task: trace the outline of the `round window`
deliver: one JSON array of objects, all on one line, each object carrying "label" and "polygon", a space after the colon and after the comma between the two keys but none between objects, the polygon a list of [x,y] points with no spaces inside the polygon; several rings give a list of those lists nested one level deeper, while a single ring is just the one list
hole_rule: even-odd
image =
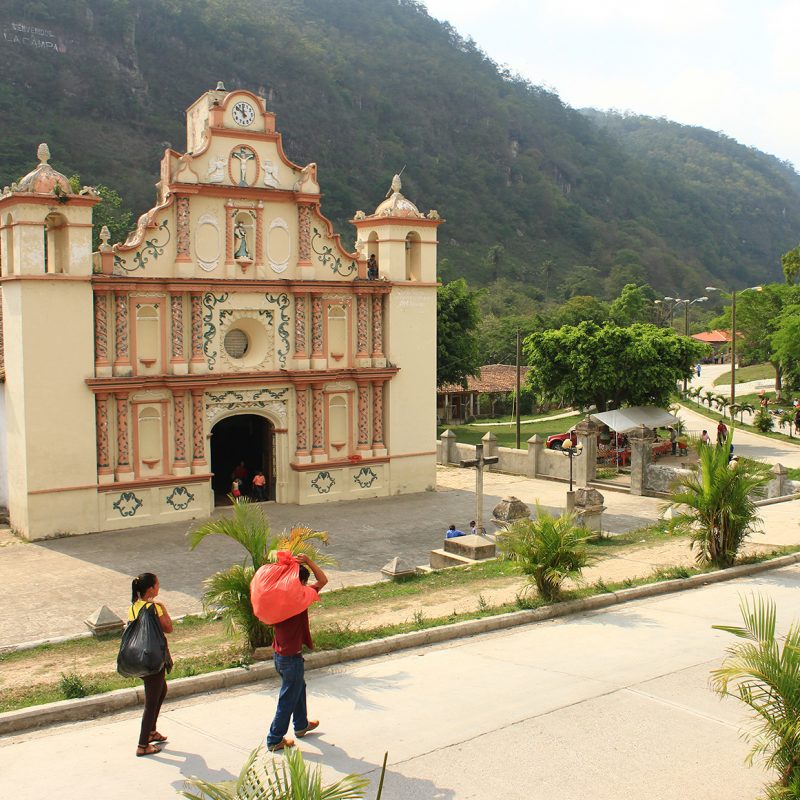
[{"label": "round window", "polygon": [[224,347],[229,356],[236,359],[242,358],[248,350],[249,342],[247,335],[243,330],[236,328],[229,331],[224,338]]}]

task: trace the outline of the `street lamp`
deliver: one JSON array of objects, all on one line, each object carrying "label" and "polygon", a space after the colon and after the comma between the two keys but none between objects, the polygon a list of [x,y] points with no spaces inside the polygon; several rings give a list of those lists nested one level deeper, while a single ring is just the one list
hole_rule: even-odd
[{"label": "street lamp", "polygon": [[[664,297],[663,300],[654,300],[654,305],[663,306],[665,316],[669,314],[669,327],[671,328],[673,324],[673,320],[674,310],[678,302],[675,298],[669,297]],[[665,305],[665,301],[673,303],[669,306]]]},{"label": "street lamp", "polygon": [[[684,307],[685,326],[684,324],[684,334],[687,338],[689,335],[689,307],[696,303],[708,301],[708,297],[703,296],[692,300],[676,298],[673,308],[682,303]],[[683,388],[684,394],[686,393],[688,386],[687,378],[684,378]],[[668,300],[673,298],[664,298]]]},{"label": "street lamp", "polygon": [[[732,299],[731,312],[731,371],[730,404],[732,407],[735,403],[735,382],[736,360],[736,299],[737,293],[735,290],[729,293]],[[749,287],[737,292],[740,294],[749,291],[761,292],[764,288],[760,286]],[[717,287],[707,286],[705,291],[716,291],[723,292],[724,290]],[[732,421],[734,419],[732,411]]]},{"label": "street lamp", "polygon": [[571,512],[574,508],[573,481],[573,459],[580,455],[583,449],[582,443],[573,441],[571,437],[563,443],[561,451],[563,455],[569,458],[569,488],[567,504],[567,511]]}]

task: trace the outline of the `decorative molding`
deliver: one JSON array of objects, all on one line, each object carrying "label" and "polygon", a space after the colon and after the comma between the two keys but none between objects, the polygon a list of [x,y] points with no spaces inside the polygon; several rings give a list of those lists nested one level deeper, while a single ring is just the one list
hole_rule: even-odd
[{"label": "decorative molding", "polygon": [[[289,226],[287,222],[281,218],[274,218],[270,224],[267,236],[267,259],[273,271],[279,274],[284,272],[288,267],[291,254],[291,240],[289,237]],[[271,234],[274,229],[279,229],[284,230],[289,241],[289,251],[283,261],[278,262],[273,259],[270,252]]]},{"label": "decorative molding", "polygon": [[[223,344],[220,351],[219,358],[228,370],[233,372],[260,368],[266,370],[274,370],[275,350],[275,337],[273,323],[274,311],[269,309],[220,309],[219,314],[219,339]],[[231,329],[236,327],[236,323],[244,319],[259,319],[263,319],[267,342],[262,359],[255,364],[249,361],[245,364],[229,355],[224,346],[225,335]]]},{"label": "decorative molding", "polygon": [[219,155],[215,156],[211,155],[209,158],[209,163],[206,180],[209,184],[222,184],[225,180],[225,173],[226,161],[225,157]]},{"label": "decorative molding", "polygon": [[178,196],[176,203],[177,229],[177,249],[176,260],[187,261],[190,257],[190,201],[188,196]]},{"label": "decorative molding", "polygon": [[306,294],[294,294],[295,306],[295,354],[298,356],[305,356],[306,346]]},{"label": "decorative molding", "polygon": [[328,245],[323,245],[317,250],[317,241],[323,238],[319,230],[314,226],[311,242],[311,247],[315,254],[319,255],[319,261],[322,266],[329,266],[333,273],[345,277],[351,276],[358,268],[356,262],[352,261],[347,265],[343,265],[341,258],[334,255],[332,246]]},{"label": "decorative molding", "polygon": [[218,352],[212,349],[213,341],[217,332],[217,325],[214,324],[214,309],[216,305],[225,302],[229,296],[227,292],[217,296],[210,292],[206,292],[202,298],[202,304],[207,309],[207,313],[203,317],[204,328],[203,329],[203,341],[202,350],[207,360],[209,371],[213,371],[217,360]]},{"label": "decorative molding", "polygon": [[310,264],[311,252],[311,206],[303,204],[298,206],[299,245],[298,252],[298,256],[300,264]]},{"label": "decorative molding", "polygon": [[131,491],[121,493],[120,497],[111,505],[123,517],[134,517],[139,508],[143,506],[143,501],[136,496],[135,492]]},{"label": "decorative molding", "polygon": [[161,224],[157,226],[157,232],[166,232],[166,239],[162,242],[156,242],[155,238],[145,240],[144,245],[141,249],[134,254],[133,260],[137,267],[130,269],[123,267],[127,272],[134,271],[139,268],[144,269],[145,265],[149,262],[149,257],[156,261],[164,252],[164,248],[170,240],[171,236],[168,226],[168,220],[164,219]]},{"label": "decorative molding", "polygon": [[179,486],[174,488],[172,492],[165,499],[166,504],[172,506],[174,510],[178,511],[185,510],[194,501],[195,497],[185,486]]},{"label": "decorative molding", "polygon": [[212,427],[217,418],[231,411],[247,412],[256,409],[264,410],[276,417],[280,426],[285,428],[288,420],[287,403],[286,396],[288,392],[287,388],[275,390],[267,388],[247,390],[230,390],[217,394],[206,393],[206,418]]},{"label": "decorative molding", "polygon": [[369,467],[364,466],[353,477],[354,482],[358,484],[362,489],[370,487],[378,478],[378,475]]},{"label": "decorative molding", "polygon": [[172,294],[170,298],[171,322],[171,354],[173,359],[182,360],[184,357],[184,339],[183,316],[183,294]]},{"label": "decorative molding", "polygon": [[311,486],[316,489],[319,494],[328,494],[334,485],[335,485],[336,481],[328,471],[321,471],[310,483]]},{"label": "decorative molding", "polygon": [[[205,272],[210,272],[217,268],[222,252],[221,232],[218,219],[215,214],[207,213],[201,216],[198,220],[195,232],[195,254],[199,265]],[[208,226],[214,229],[216,244],[216,250],[213,256],[209,254],[202,255],[200,252],[199,241],[199,234],[202,227]]]},{"label": "decorative molding", "polygon": [[277,331],[278,336],[283,346],[277,350],[277,355],[282,369],[286,369],[286,361],[289,350],[289,316],[287,310],[290,304],[289,296],[285,293],[278,295],[274,295],[267,293],[265,296],[268,302],[277,305],[280,315],[280,320]]},{"label": "decorative molding", "polygon": [[117,293],[115,296],[115,354],[117,362],[127,362],[129,358],[128,346],[129,324],[128,295],[125,293]]},{"label": "decorative molding", "polygon": [[95,361],[101,363],[107,363],[108,359],[108,341],[107,318],[107,294],[102,292],[96,292],[94,296],[95,338]]},{"label": "decorative molding", "polygon": [[108,418],[107,395],[96,395],[96,402],[97,447],[97,463],[98,469],[107,471],[110,465],[109,458]]}]

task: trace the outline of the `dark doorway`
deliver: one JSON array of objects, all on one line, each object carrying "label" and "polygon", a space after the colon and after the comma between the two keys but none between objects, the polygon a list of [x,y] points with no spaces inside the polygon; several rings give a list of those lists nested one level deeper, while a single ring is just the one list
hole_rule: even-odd
[{"label": "dark doorway", "polygon": [[252,479],[258,471],[262,471],[266,478],[265,492],[267,500],[275,500],[275,489],[274,426],[266,419],[256,415],[244,414],[226,418],[217,423],[212,429],[211,446],[211,469],[213,473],[212,485],[215,497],[215,504],[228,504],[227,496],[230,492],[234,472],[242,461],[247,474],[243,480],[241,489],[244,496],[255,498],[255,493],[252,486]]}]

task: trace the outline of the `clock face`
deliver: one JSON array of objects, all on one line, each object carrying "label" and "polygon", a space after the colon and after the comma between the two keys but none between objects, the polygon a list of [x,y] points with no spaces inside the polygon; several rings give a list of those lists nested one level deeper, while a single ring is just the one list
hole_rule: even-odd
[{"label": "clock face", "polygon": [[232,112],[232,116],[235,123],[241,126],[248,126],[252,124],[255,119],[255,110],[248,102],[240,101],[233,106]]}]

